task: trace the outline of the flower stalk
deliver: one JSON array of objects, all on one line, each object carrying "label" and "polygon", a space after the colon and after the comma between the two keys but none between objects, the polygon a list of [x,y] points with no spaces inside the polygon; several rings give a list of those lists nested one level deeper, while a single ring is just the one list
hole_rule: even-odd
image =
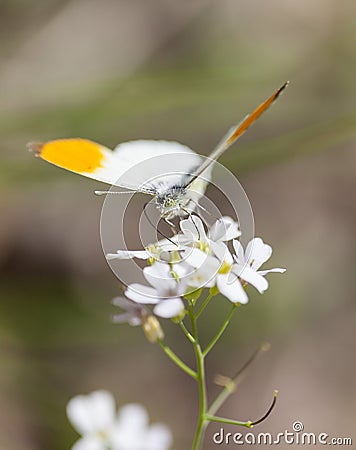
[{"label": "flower stalk", "polygon": [[207,346],[204,351],[203,353],[204,357],[208,355],[208,354],[212,349],[218,341],[226,329],[235,310],[237,305],[233,304],[225,320],[220,328],[217,333]]},{"label": "flower stalk", "polygon": [[181,369],[190,376],[196,380],[198,376],[196,372],[186,365],[161,339],[158,339],[157,342],[161,347],[168,357]]},{"label": "flower stalk", "polygon": [[193,302],[189,302],[188,309],[189,317],[191,322],[192,332],[192,336],[194,337],[195,341],[193,345],[196,360],[197,370],[197,379],[199,394],[199,414],[197,426],[192,448],[192,450],[198,450],[201,446],[201,444],[206,426],[207,395],[206,393],[205,370],[205,365],[204,354],[199,343],[198,331],[196,318],[194,314],[193,306]]},{"label": "flower stalk", "polygon": [[[272,253],[272,248],[259,238],[252,239],[244,249],[237,239],[241,234],[237,223],[230,218],[224,217],[218,221],[206,232],[200,217],[192,216],[180,222],[181,232],[177,234],[167,241],[161,241],[143,251],[118,251],[116,255],[110,254],[110,259],[140,258],[149,260],[151,247],[155,249],[155,261],[143,269],[143,274],[149,285],[130,284],[125,291],[125,298],[116,298],[113,303],[126,311],[113,317],[116,322],[128,322],[131,326],[140,325],[150,332],[147,336],[150,341],[158,343],[164,352],[176,366],[197,382],[199,403],[196,429],[191,450],[201,450],[207,425],[211,422],[230,424],[250,428],[264,421],[275,407],[277,396],[276,390],[272,403],[267,411],[260,419],[243,421],[222,417],[216,415],[223,404],[234,392],[254,360],[269,347],[265,344],[261,346],[232,378],[220,376],[219,383],[223,388],[209,406],[208,404],[205,361],[226,330],[238,306],[248,303],[248,288],[251,284],[261,295],[268,287],[267,275],[272,272],[283,273],[286,269],[276,268],[260,271],[262,264],[268,260]],[[198,325],[206,309],[215,297],[222,295],[230,302],[231,307],[222,323],[206,346],[201,343],[198,330]],[[189,367],[165,342],[158,318],[169,319],[175,324],[179,324],[184,336],[192,346],[195,358],[195,368]],[[205,289],[210,289],[205,298],[201,295]]]}]

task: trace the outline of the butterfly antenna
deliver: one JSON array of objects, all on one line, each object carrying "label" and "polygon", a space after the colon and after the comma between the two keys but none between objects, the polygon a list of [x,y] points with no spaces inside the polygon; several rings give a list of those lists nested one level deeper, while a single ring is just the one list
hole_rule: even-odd
[{"label": "butterfly antenna", "polygon": [[131,194],[132,196],[132,191],[103,191],[97,190],[93,192],[95,193],[94,194],[99,196],[109,194]]},{"label": "butterfly antenna", "polygon": [[195,208],[197,208],[201,210],[211,216],[212,216],[212,213],[198,203],[193,200],[190,201],[197,207]]},{"label": "butterfly antenna", "polygon": [[193,211],[188,211],[190,210],[184,209],[182,208],[185,213],[187,213],[187,214],[191,220],[198,234],[199,238],[199,240],[201,239],[200,232],[194,220],[193,219],[194,215],[198,217],[202,222],[203,224],[205,223],[203,217],[201,216],[197,213]]},{"label": "butterfly antenna", "polygon": [[[198,238],[199,242],[201,238],[200,232],[193,218],[193,216],[192,212],[189,212],[189,216],[198,234],[199,240]],[[198,214],[196,214],[197,217],[201,220],[202,220]]]},{"label": "butterfly antenna", "polygon": [[146,218],[149,223],[157,232],[159,234],[170,242],[178,247],[180,246],[176,243],[162,232],[155,226],[149,217],[147,213],[146,208],[149,204],[148,202],[144,204],[144,206],[143,211]]}]

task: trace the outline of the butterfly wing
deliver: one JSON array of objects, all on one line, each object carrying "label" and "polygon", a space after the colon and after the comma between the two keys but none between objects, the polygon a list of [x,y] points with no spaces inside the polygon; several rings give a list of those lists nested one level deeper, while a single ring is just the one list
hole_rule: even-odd
[{"label": "butterfly wing", "polygon": [[[260,105],[238,125],[232,128],[205,161],[191,149],[177,142],[141,140],[128,142],[119,145],[112,151],[106,147],[90,140],[80,138],[55,140],[44,143],[28,143],[28,148],[41,158],[55,165],[78,174],[109,184],[154,195],[163,193],[174,187],[184,187],[195,192],[198,198],[204,192],[209,179],[213,162],[219,158],[252,124],[278,97],[287,86],[288,81],[276,91],[264,102]],[[199,178],[204,172],[205,180]]]},{"label": "butterfly wing", "polygon": [[234,143],[238,140],[253,123],[273,104],[288,85],[290,83],[287,81],[266,100],[257,107],[253,112],[248,115],[237,125],[231,128],[201,166],[198,169],[189,181],[186,187],[190,186],[201,175]]},{"label": "butterfly wing", "polygon": [[114,151],[114,164],[120,164],[125,161],[130,168],[122,176],[120,180],[126,183],[133,183],[137,186],[141,186],[152,191],[156,194],[161,194],[167,191],[174,186],[183,186],[202,163],[202,158],[196,153],[188,147],[177,142],[158,140],[137,140],[119,144]]},{"label": "butterfly wing", "polygon": [[60,139],[42,143],[28,143],[28,148],[33,151],[35,155],[57,166],[73,172],[108,184],[146,193],[153,194],[161,192],[169,186],[182,185],[189,176],[195,172],[201,163],[201,159],[193,150],[177,142],[142,140],[126,142],[118,145],[113,151],[102,145],[89,140],[78,138],[71,139]]}]

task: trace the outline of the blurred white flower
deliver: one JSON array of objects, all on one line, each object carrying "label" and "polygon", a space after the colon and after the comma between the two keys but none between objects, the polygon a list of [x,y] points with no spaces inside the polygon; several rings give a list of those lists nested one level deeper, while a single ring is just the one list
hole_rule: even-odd
[{"label": "blurred white flower", "polygon": [[[186,289],[186,283],[173,275],[169,264],[160,262],[156,262],[151,266],[143,268],[144,276],[151,286],[147,286],[137,283],[130,284],[125,292],[125,296],[137,303],[142,304],[150,304],[155,305],[153,312],[158,316],[165,318],[172,318],[178,316],[184,309],[184,304],[182,298]],[[179,264],[176,264],[178,271],[184,267]]]},{"label": "blurred white flower", "polygon": [[154,424],[149,427],[149,419],[145,408],[138,404],[127,404],[119,410],[117,425],[114,430],[111,436],[113,450],[164,450],[169,449],[172,444],[172,437],[168,428],[162,424]]},{"label": "blurred white flower", "polygon": [[153,343],[157,341],[157,339],[163,339],[164,335],[163,331],[157,318],[153,316],[148,308],[127,298],[117,297],[112,300],[112,304],[124,310],[122,313],[113,315],[112,319],[114,323],[127,323],[133,326],[142,325],[143,330],[149,341]]},{"label": "blurred white flower", "polygon": [[141,405],[135,404],[130,404],[126,405],[116,412],[115,401],[111,393],[103,390],[93,392],[87,396],[82,395],[72,398],[67,405],[67,415],[71,423],[82,436],[73,446],[71,450],[168,450],[172,443],[172,437],[168,428],[162,424],[149,425],[147,412]]},{"label": "blurred white flower", "polygon": [[75,397],[70,400],[67,406],[67,415],[74,428],[83,436],[73,445],[72,450],[105,450],[110,442],[110,436],[116,423],[116,414],[115,401],[112,395],[106,391],[95,391],[88,395],[84,396],[80,395]]},{"label": "blurred white flower", "polygon": [[122,297],[115,297],[112,301],[113,305],[118,307],[125,311],[119,314],[115,314],[112,318],[113,322],[118,323],[127,323],[132,326],[142,325],[150,314],[148,308],[133,301]]}]

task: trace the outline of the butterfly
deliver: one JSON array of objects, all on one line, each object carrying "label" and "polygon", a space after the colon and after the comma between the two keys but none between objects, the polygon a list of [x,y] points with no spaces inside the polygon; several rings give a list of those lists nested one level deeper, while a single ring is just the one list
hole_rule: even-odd
[{"label": "butterfly", "polygon": [[[267,99],[249,114],[237,125],[231,128],[207,158],[203,158],[188,147],[177,142],[158,140],[139,140],[121,143],[113,150],[90,140],[80,138],[58,139],[42,143],[32,142],[26,146],[38,157],[59,167],[108,184],[153,196],[161,217],[168,222],[175,217],[186,215],[196,207],[210,180],[213,163],[265,112],[287,87],[290,82],[286,82]],[[105,194],[109,191],[96,191],[97,194]]]}]

